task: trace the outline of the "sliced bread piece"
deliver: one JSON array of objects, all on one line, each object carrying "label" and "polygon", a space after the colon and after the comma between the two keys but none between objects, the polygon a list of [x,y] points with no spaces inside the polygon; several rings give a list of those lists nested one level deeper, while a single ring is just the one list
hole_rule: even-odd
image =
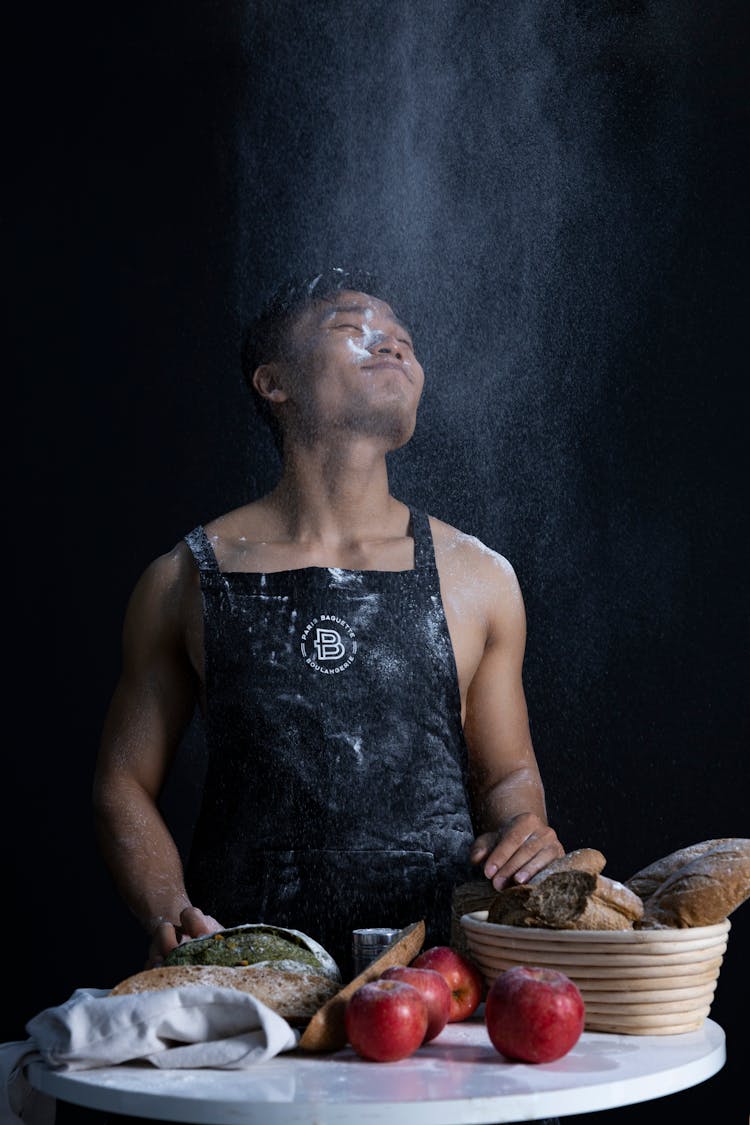
[{"label": "sliced bread piece", "polygon": [[499,892],[488,909],[488,921],[501,924],[558,929],[618,930],[631,928],[643,913],[643,904],[639,897],[619,882],[587,871],[569,870],[550,874],[538,884],[512,887]]}]

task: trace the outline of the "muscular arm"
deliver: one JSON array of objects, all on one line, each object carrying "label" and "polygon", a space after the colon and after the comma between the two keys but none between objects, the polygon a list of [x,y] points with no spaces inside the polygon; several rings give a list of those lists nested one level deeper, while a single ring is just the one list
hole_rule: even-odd
[{"label": "muscular arm", "polygon": [[498,890],[512,879],[520,884],[565,850],[547,821],[544,791],[532,743],[522,679],[522,668],[526,638],[525,610],[517,579],[510,565],[498,557],[488,584],[492,591],[487,610],[487,634],[484,651],[467,693],[465,733],[469,750],[475,815],[480,833],[472,849],[471,857]]},{"label": "muscular arm", "polygon": [[178,933],[206,933],[218,926],[192,907],[185,889],[181,856],[156,804],[181,738],[191,718],[196,700],[197,680],[185,647],[185,605],[190,593],[191,573],[182,548],[153,562],[136,585],[127,608],[123,629],[122,670],[105,719],[93,783],[93,801],[96,833],[102,856],[125,903],[153,939],[148,963],[154,963],[178,942]]}]

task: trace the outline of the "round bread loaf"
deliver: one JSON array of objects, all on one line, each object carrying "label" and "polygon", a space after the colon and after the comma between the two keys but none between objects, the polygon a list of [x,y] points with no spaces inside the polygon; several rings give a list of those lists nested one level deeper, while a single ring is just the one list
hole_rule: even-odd
[{"label": "round bread loaf", "polygon": [[329,1000],[338,992],[340,984],[331,977],[297,963],[279,962],[244,967],[217,965],[173,965],[144,970],[125,979],[111,990],[110,995],[116,996],[181,987],[216,987],[236,989],[251,994],[292,1024],[305,1024]]}]

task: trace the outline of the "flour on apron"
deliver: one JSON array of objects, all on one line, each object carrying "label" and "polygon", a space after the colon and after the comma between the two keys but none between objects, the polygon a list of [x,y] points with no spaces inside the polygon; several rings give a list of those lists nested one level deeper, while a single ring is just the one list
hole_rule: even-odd
[{"label": "flour on apron", "polygon": [[426,945],[449,943],[451,890],[472,876],[468,855],[474,836],[467,794],[467,752],[462,730],[456,666],[441,597],[430,526],[426,513],[411,511],[415,569],[395,572],[313,567],[270,573],[222,572],[202,526],[185,537],[199,568],[203,600],[207,712],[205,718],[209,756],[204,794],[186,872],[190,900],[227,926],[259,921],[300,929],[318,940],[349,973],[352,929],[385,925],[400,928],[424,917],[427,926]]}]

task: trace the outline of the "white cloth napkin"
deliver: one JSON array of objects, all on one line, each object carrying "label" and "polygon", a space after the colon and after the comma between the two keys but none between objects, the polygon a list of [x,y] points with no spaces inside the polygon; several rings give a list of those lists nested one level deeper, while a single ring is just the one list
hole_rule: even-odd
[{"label": "white cloth napkin", "polygon": [[252,995],[228,988],[199,985],[111,997],[108,990],[77,989],[64,1004],[43,1010],[26,1024],[30,1039],[0,1045],[0,1124],[49,1125],[54,1121],[54,1100],[33,1090],[25,1078],[24,1068],[31,1059],[40,1058],[55,1069],[72,1070],[111,1066],[135,1060],[145,1060],[160,1068],[195,1068],[244,1069],[297,1046],[300,1033],[279,1015]]}]

